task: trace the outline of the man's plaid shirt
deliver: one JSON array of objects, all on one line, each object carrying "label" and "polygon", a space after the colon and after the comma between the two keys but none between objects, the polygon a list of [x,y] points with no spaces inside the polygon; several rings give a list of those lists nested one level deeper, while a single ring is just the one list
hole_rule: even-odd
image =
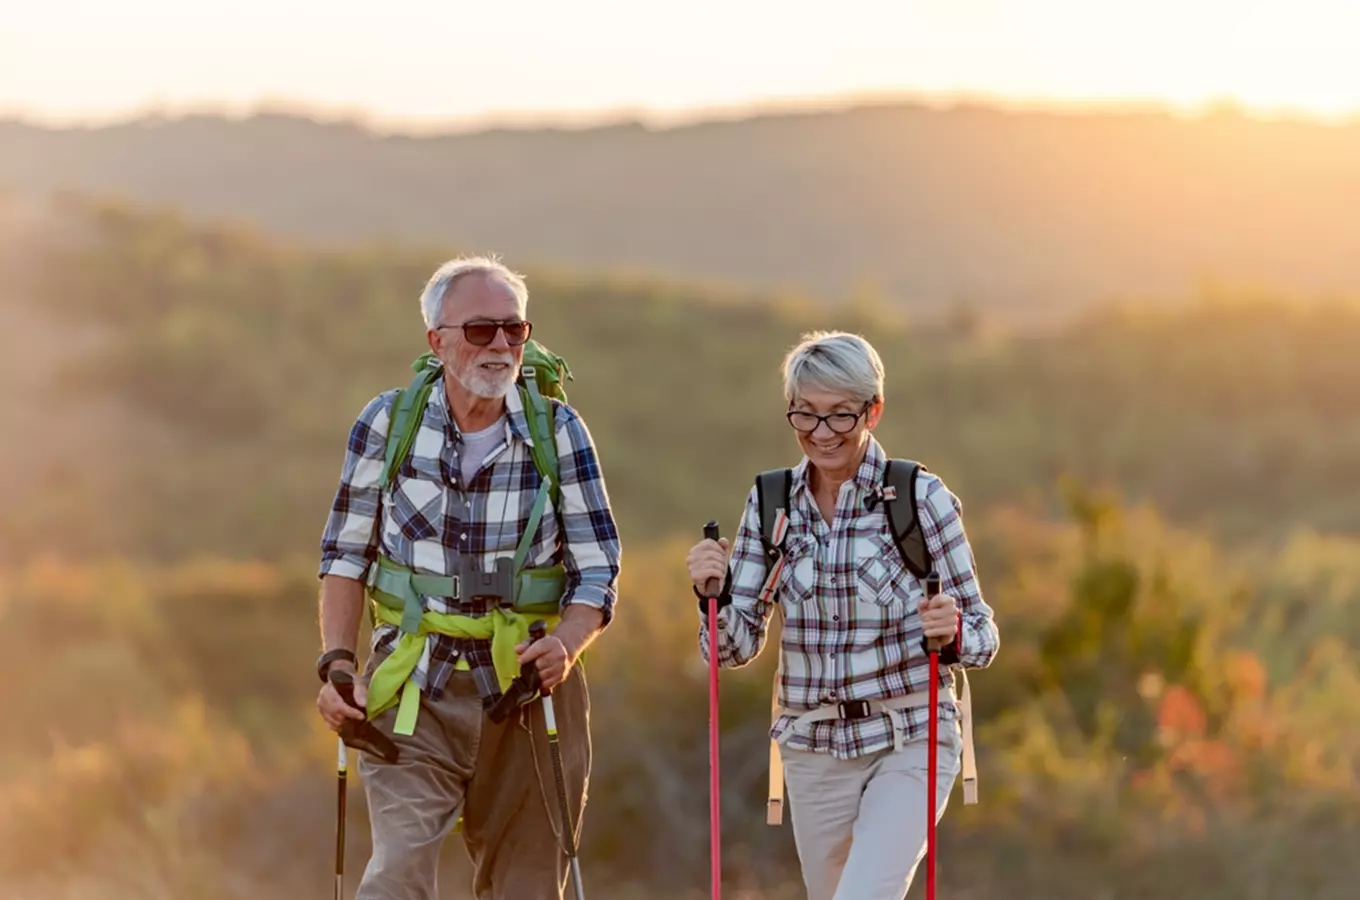
[{"label": "man's plaid shirt", "polygon": [[[399,468],[391,490],[381,497],[378,485],[384,463],[386,437],[396,389],[382,393],[367,404],[351,429],[339,484],[323,534],[319,574],[363,580],[379,551],[422,574],[456,575],[462,555],[471,553],[485,572],[493,571],[496,557],[512,558],[532,510],[541,479],[529,451],[532,441],[517,388],[506,393],[505,439],[492,449],[471,480],[463,484],[457,457],[463,440],[449,409],[442,374],[434,383],[411,451]],[[606,626],[612,619],[620,567],[620,542],[594,445],[585,423],[571,407],[553,400],[560,469],[561,509],[548,503],[525,563],[526,567],[564,564],[567,587],[561,605],[583,604],[602,609]],[[428,697],[437,699],[455,663],[464,655],[487,705],[500,694],[488,642],[429,635],[413,678]],[[426,610],[480,617],[488,612],[485,601],[449,603],[446,598],[421,597]],[[389,651],[399,634],[397,627],[379,623],[373,634],[372,653]]]},{"label": "man's plaid shirt", "polygon": [[[782,647],[784,670],[778,700],[785,709],[799,711],[847,700],[882,699],[928,689],[929,666],[916,607],[925,598],[924,585],[906,568],[892,539],[881,499],[887,457],[873,436],[856,475],[841,488],[832,525],[825,524],[811,492],[809,461],[805,458],[793,469],[784,550],[787,557],[774,591],[764,604],[758,599],[767,571],[761,540],[756,488],[750,491],[731,552],[731,603],[719,612],[718,651],[720,666],[738,668],[754,660],[764,647],[768,621],[777,602],[783,610]],[[973,558],[960,516],[961,504],[938,477],[922,470],[917,477],[917,505],[930,556],[941,577],[941,591],[957,598],[963,621],[958,640],[959,664],[969,668],[988,667],[999,647],[998,632],[975,575]],[[891,747],[893,722],[886,714],[851,721],[835,719],[813,722],[803,734],[790,735],[786,746],[849,758]],[[942,663],[940,720],[953,723],[958,716],[950,689],[954,679]],[[926,735],[928,711],[924,706],[906,710],[907,739]],[[790,726],[793,716],[781,715],[773,724],[770,735],[778,739]],[[700,654],[708,661],[706,614],[700,611]]]}]

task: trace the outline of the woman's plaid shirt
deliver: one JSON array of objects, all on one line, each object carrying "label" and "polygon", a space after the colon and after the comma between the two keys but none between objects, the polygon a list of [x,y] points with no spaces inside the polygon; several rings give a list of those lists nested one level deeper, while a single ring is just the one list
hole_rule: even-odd
[{"label": "woman's plaid shirt", "polygon": [[[787,556],[774,592],[762,603],[759,595],[767,574],[755,487],[750,491],[733,545],[730,568],[732,602],[718,614],[718,651],[720,666],[737,668],[754,660],[765,646],[767,624],[777,602],[784,613],[781,643],[784,670],[778,700],[785,709],[803,710],[847,700],[880,699],[928,689],[929,667],[916,608],[924,597],[924,585],[906,568],[892,539],[881,499],[887,457],[873,436],[855,476],[841,487],[832,525],[823,521],[812,494],[806,457],[793,470],[784,550]],[[972,669],[988,666],[998,650],[999,638],[991,608],[984,602],[961,517],[961,504],[939,477],[922,470],[917,477],[917,505],[930,556],[941,577],[941,590],[956,597],[963,619],[957,647],[959,664]],[[824,751],[845,759],[891,747],[893,722],[886,714],[860,720],[820,720],[787,740],[790,748]],[[941,666],[941,722],[957,719],[948,668]],[[906,710],[907,738],[926,735],[928,709],[921,707]],[[707,662],[707,623],[700,611],[699,650]],[[793,719],[784,714],[774,722],[770,736],[779,738]]]},{"label": "woman's plaid shirt", "polygon": [[[470,482],[463,483],[458,462],[461,434],[450,414],[442,376],[435,381],[410,453],[398,470],[392,489],[380,497],[379,485],[390,413],[397,390],[387,391],[370,401],[351,428],[339,483],[322,537],[320,574],[363,580],[379,549],[396,562],[426,574],[456,575],[463,554],[471,554],[485,573],[493,570],[496,557],[512,557],[529,519],[541,480],[530,453],[532,440],[517,389],[506,393],[505,441],[491,450]],[[606,626],[613,617],[620,563],[620,542],[593,441],[582,418],[570,407],[554,400],[557,448],[560,460],[561,509],[548,504],[525,564],[531,566],[565,565],[567,587],[561,605],[582,604],[602,609]],[[413,677],[428,697],[437,698],[459,657],[466,657],[485,703],[492,703],[500,693],[488,643],[430,634]],[[485,603],[451,602],[437,597],[421,597],[426,610],[475,616],[486,615]],[[379,624],[373,635],[373,653],[389,650],[399,633],[394,626]]]}]

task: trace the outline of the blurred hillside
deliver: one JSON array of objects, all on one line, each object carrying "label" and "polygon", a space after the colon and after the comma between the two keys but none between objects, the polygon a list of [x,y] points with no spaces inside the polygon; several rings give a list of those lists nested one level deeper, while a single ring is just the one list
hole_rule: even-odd
[{"label": "blurred hillside", "polygon": [[[1295,307],[1264,297],[1202,298],[1173,313],[1095,312],[1044,335],[1010,335],[968,318],[912,324],[887,307],[866,303],[830,312],[807,298],[725,294],[680,283],[597,278],[530,268],[535,335],[569,360],[575,374],[568,391],[597,438],[623,530],[635,540],[689,533],[714,516],[732,525],[756,470],[797,458],[783,412],[777,368],[785,350],[809,327],[862,329],[887,360],[887,413],[878,434],[890,451],[922,460],[980,509],[1007,502],[1051,514],[1055,479],[1068,474],[1116,489],[1128,503],[1150,503],[1178,522],[1206,527],[1228,539],[1278,542],[1298,528],[1360,531],[1360,507],[1340,485],[1360,483],[1360,314],[1353,305]],[[30,325],[6,333],[33,386],[6,401],[35,415],[12,452],[42,455],[7,470],[12,501],[3,536],[12,554],[42,547],[163,558],[205,552],[270,559],[312,553],[338,473],[347,427],[373,394],[409,381],[409,361],[426,348],[415,298],[443,253],[369,246],[328,253],[284,244],[254,232],[182,222],[167,214],[73,204],[49,215],[48,240],[24,255],[32,276],[10,307]],[[117,507],[117,516],[74,516],[94,495]]]},{"label": "blurred hillside", "polygon": [[[705,692],[682,556],[703,521],[717,516],[729,532],[755,470],[797,458],[779,394],[777,366],[786,347],[812,326],[860,329],[882,350],[890,380],[880,437],[892,453],[920,458],[958,490],[1004,642],[994,668],[975,675],[982,804],[955,804],[941,829],[940,891],[951,898],[1349,900],[1355,889],[1343,855],[1360,840],[1360,661],[1360,506],[1360,309],[1241,294],[1193,296],[1173,311],[1091,310],[1041,334],[1017,334],[984,317],[911,318],[871,298],[833,309],[810,295],[726,292],[687,282],[584,274],[507,259],[528,273],[536,336],[569,358],[576,378],[567,388],[597,439],[626,544],[620,618],[589,658],[597,754],[582,855],[588,894],[598,900],[681,900],[706,895]],[[446,251],[430,245],[314,247],[273,234],[69,198],[53,208],[0,200],[0,362],[5,366],[0,614],[0,717],[13,724],[0,744],[0,883],[14,900],[288,900],[328,894],[334,823],[333,739],[315,717],[315,550],[351,419],[375,392],[404,382],[423,337],[415,297]],[[762,824],[771,652],[748,669],[723,675],[724,854],[728,895],[753,900],[799,898],[791,832]],[[369,853],[361,792],[352,786],[349,889]],[[466,868],[457,838],[445,849],[445,895],[462,898]]]},{"label": "blurred hillside", "polygon": [[253,223],[282,235],[327,240],[437,241],[479,250],[493,247],[515,259],[656,272],[685,280],[720,279],[766,288],[788,286],[825,297],[878,294],[912,311],[964,306],[1016,321],[1042,319],[1131,292],[1167,299],[1214,278],[1258,284],[1303,296],[1360,289],[1360,124],[1338,127],[1298,122],[1261,122],[1226,112],[1200,120],[1148,113],[1022,114],[968,106],[947,110],[888,104],[835,112],[769,115],[655,131],[631,123],[585,130],[508,130],[432,136],[379,135],[349,124],[321,124],[294,117],[147,119],[105,128],[53,130],[0,121],[0,184],[34,199],[64,188]]}]

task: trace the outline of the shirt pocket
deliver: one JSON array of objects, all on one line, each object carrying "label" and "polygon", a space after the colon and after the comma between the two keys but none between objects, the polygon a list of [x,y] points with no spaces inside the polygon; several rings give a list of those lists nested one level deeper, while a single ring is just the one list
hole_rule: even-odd
[{"label": "shirt pocket", "polygon": [[815,597],[817,585],[817,561],[818,543],[814,537],[802,535],[789,535],[785,541],[783,550],[784,558],[778,581],[780,598],[786,606],[796,608]]},{"label": "shirt pocket", "polygon": [[905,614],[915,606],[915,598],[919,590],[914,577],[904,565],[897,547],[885,529],[857,536],[852,550],[858,601]]},{"label": "shirt pocket", "polygon": [[402,537],[411,542],[433,539],[439,532],[438,524],[442,521],[444,513],[444,491],[439,483],[437,469],[432,478],[428,474],[403,466],[395,478],[387,508],[390,523]]}]

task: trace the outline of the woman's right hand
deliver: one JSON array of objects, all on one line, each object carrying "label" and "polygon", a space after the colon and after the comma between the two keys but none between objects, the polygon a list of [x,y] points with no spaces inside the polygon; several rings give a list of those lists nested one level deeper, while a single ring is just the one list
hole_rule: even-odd
[{"label": "woman's right hand", "polygon": [[715,593],[721,589],[727,578],[730,543],[726,537],[716,541],[709,539],[705,539],[692,547],[687,557],[687,565],[690,576],[698,593],[707,594],[709,582],[716,580]]}]

